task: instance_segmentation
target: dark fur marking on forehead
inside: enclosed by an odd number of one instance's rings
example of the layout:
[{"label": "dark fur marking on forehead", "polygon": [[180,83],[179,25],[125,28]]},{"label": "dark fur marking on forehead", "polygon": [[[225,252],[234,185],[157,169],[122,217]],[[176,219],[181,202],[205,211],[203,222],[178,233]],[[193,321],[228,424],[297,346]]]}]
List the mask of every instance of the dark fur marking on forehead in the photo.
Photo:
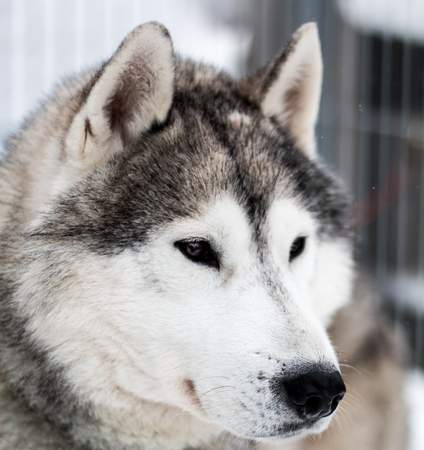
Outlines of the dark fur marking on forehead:
[{"label": "dark fur marking on forehead", "polygon": [[178,93],[175,98],[176,104],[192,108],[196,115],[200,115],[205,122],[209,124],[213,132],[214,137],[226,151],[226,156],[231,160],[232,168],[230,183],[237,198],[244,206],[254,228],[257,239],[259,239],[260,229],[266,215],[271,193],[268,185],[264,186],[257,177],[249,176],[251,159],[247,158],[244,151],[244,145],[254,131],[255,126],[251,127],[248,132],[241,136],[239,131],[232,130],[228,117],[232,112],[236,111],[251,117],[254,122],[259,120],[260,116],[259,107],[244,96],[234,87],[228,91],[211,92],[206,86],[191,90]]},{"label": "dark fur marking on forehead", "polygon": [[[199,206],[221,192],[231,191],[245,208],[254,228],[257,241],[262,239],[264,221],[269,206],[275,195],[275,188],[282,176],[286,177],[293,191],[319,222],[321,234],[333,237],[349,235],[348,202],[343,192],[325,170],[309,159],[293,144],[288,131],[262,116],[259,107],[246,96],[232,79],[217,72],[211,80],[195,82],[196,66],[189,64],[183,67],[187,74],[176,88],[173,104],[166,123],[142,134],[126,151],[116,156],[106,167],[97,170],[61,199],[55,210],[32,236],[56,240],[71,240],[96,252],[113,253],[142,243],[152,230],[177,218],[198,214]],[[231,112],[239,112],[249,116],[250,121],[239,128],[233,127],[229,119]]]},{"label": "dark fur marking on forehead", "polygon": [[[324,167],[306,157],[302,151],[296,147],[288,130],[280,126],[277,121],[271,119],[275,131],[270,135],[264,130],[260,131],[263,147],[258,145],[250,154],[246,154],[243,144],[249,144],[249,139],[253,143],[255,128],[260,129],[261,117],[257,106],[234,89],[229,95],[216,94],[220,101],[214,102],[214,97],[209,96],[207,87],[196,91],[185,92],[181,103],[190,104],[204,120],[209,122],[222,146],[226,148],[236,167],[236,177],[234,185],[238,187],[239,200],[243,200],[256,231],[259,230],[280,175],[285,172],[289,173],[291,184],[307,208],[313,213],[320,223],[320,230],[323,234],[351,236],[349,213],[350,201],[339,184]],[[239,132],[231,129],[228,122],[228,115],[233,111],[238,111],[251,117],[253,122],[247,135],[240,136]],[[269,164],[274,167],[274,179],[264,176],[265,184],[259,171],[252,170],[257,158],[266,155]]]}]

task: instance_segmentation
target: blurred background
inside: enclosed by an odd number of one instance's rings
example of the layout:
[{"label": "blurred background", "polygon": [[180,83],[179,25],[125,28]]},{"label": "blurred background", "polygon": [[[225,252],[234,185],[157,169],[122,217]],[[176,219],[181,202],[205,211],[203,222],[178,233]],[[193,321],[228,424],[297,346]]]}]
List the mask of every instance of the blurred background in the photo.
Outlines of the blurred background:
[{"label": "blurred background", "polygon": [[415,422],[413,445],[416,450],[424,448],[423,425],[424,382],[419,367],[424,368],[424,0],[178,0],[0,0],[0,140],[12,130],[61,77],[98,62],[110,55],[128,31],[139,23],[150,20],[162,21],[170,30],[177,49],[181,54],[215,64],[237,76],[242,76],[269,60],[282,46],[298,26],[313,19],[319,25],[325,63],[325,77],[321,112],[317,132],[319,150],[323,158],[351,188],[355,201],[355,224],[358,233],[357,258],[364,271],[374,276],[382,293],[381,306],[390,315],[395,325],[407,335],[411,351],[410,401],[418,404],[417,413],[412,418]]}]

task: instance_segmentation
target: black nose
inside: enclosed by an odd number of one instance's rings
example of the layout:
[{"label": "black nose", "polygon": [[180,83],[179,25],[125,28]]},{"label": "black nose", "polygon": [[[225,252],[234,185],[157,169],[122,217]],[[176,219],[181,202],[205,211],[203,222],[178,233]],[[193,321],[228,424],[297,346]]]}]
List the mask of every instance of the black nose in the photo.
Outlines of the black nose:
[{"label": "black nose", "polygon": [[307,419],[317,419],[328,416],[333,413],[344,396],[346,391],[345,385],[339,372],[313,371],[285,381],[283,379],[280,385],[284,390],[288,400],[293,408],[296,410],[300,417]]}]

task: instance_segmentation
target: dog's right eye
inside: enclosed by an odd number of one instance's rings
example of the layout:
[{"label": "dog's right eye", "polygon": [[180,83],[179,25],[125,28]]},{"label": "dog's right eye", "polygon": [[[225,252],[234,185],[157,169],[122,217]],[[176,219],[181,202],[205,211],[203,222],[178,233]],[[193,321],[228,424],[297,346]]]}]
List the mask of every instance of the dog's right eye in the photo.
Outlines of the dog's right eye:
[{"label": "dog's right eye", "polygon": [[209,241],[202,239],[186,239],[184,240],[176,241],[174,245],[183,255],[193,262],[209,266],[219,270],[219,259],[217,254],[212,247]]},{"label": "dog's right eye", "polygon": [[305,236],[301,236],[297,238],[293,241],[293,242],[290,249],[289,262],[291,262],[303,253],[306,243],[306,238]]}]

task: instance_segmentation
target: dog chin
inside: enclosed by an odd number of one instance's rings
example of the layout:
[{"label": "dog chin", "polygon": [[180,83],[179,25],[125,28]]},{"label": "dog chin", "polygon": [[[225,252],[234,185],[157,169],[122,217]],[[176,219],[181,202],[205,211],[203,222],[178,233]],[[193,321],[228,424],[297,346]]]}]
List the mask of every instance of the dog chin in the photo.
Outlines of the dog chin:
[{"label": "dog chin", "polygon": [[271,444],[278,444],[279,441],[294,441],[302,439],[309,436],[319,434],[325,431],[328,427],[331,421],[331,417],[326,417],[312,423],[298,422],[292,422],[284,423],[268,434],[257,435],[255,436],[247,436],[248,439],[253,439],[257,441],[265,442]]}]

